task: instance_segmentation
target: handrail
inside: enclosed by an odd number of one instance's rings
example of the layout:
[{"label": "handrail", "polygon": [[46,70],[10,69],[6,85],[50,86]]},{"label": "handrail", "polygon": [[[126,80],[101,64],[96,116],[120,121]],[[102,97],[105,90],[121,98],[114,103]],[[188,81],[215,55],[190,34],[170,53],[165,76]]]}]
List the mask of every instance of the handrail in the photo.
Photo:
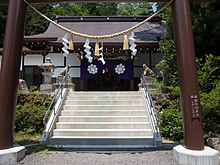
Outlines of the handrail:
[{"label": "handrail", "polygon": [[63,95],[62,93],[63,89],[65,86],[68,79],[69,75],[67,72],[63,79],[55,94],[54,95],[50,105],[43,118],[43,122],[46,127],[48,121],[48,117],[51,113],[49,112],[54,112],[54,116],[56,115],[55,106],[57,101],[60,96],[61,96],[62,101],[63,99]]},{"label": "handrail", "polygon": [[142,73],[141,81],[142,85],[142,87],[145,89],[144,92],[147,104],[149,107],[148,106],[150,117],[151,123],[153,123],[152,126],[153,132],[156,132],[158,137],[159,135],[158,121],[158,117],[157,114],[155,110],[155,106],[154,105],[153,100],[149,92],[150,91],[145,77]]}]

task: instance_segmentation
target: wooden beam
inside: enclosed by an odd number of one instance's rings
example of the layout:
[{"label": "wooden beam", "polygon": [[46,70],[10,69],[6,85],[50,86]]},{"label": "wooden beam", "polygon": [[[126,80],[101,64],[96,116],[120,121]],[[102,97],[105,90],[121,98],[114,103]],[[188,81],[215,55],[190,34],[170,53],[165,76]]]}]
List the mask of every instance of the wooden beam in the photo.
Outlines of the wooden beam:
[{"label": "wooden beam", "polygon": [[[138,2],[136,3],[141,2],[169,2],[169,0],[28,0],[28,2],[33,3],[66,3],[70,2],[75,3],[87,3],[104,2],[135,2],[133,3]],[[192,2],[214,2],[217,0],[189,0]],[[0,4],[8,4],[8,0],[0,0]]]}]

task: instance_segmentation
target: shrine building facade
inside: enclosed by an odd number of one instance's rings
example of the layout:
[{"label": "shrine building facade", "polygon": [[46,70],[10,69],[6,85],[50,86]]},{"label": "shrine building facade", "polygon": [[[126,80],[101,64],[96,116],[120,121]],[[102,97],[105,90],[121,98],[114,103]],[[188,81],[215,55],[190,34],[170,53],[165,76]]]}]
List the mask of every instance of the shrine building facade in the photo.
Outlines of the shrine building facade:
[{"label": "shrine building facade", "polygon": [[[43,63],[44,63],[47,57],[51,58],[51,62],[56,66],[53,76],[53,82],[55,82],[57,77],[64,67],[70,64],[71,66],[69,74],[74,84],[76,84],[75,90],[102,91],[110,90],[121,91],[138,90],[138,86],[143,69],[142,67],[144,63],[153,70],[158,77],[162,76],[156,66],[163,58],[163,54],[158,50],[160,38],[164,36],[165,32],[165,25],[160,17],[155,17],[145,24],[133,31],[134,35],[137,52],[136,56],[132,56],[130,50],[123,50],[123,36],[110,39],[100,40],[100,48],[103,44],[103,53],[105,64],[104,64],[95,57],[91,64],[85,56],[84,46],[86,39],[76,36],[73,37],[74,50],[70,50],[68,57],[63,55],[62,46],[63,48],[62,39],[66,32],[52,24],[49,25],[46,31],[42,34],[24,37],[24,41],[23,48],[20,71],[20,78],[25,80],[29,86],[34,86],[42,84],[42,71],[38,66]],[[146,19],[146,16],[129,17],[105,16],[69,17],[57,16],[56,18],[57,23],[76,32],[92,35],[103,35],[115,33],[125,30],[133,26]],[[94,54],[95,40],[90,39],[91,53]],[[2,49],[0,49],[0,55],[2,54]],[[0,56],[0,67],[2,57]]]}]

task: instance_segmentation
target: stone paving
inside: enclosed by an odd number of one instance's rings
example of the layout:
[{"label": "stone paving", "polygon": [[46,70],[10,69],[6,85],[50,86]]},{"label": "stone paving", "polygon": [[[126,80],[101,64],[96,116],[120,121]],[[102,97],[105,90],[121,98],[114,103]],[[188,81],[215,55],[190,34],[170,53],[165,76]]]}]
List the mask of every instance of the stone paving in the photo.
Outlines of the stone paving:
[{"label": "stone paving", "polygon": [[116,152],[87,152],[55,151],[42,151],[34,154],[28,155],[20,162],[16,165],[72,165],[178,165],[174,159],[172,155],[172,150],[161,150],[157,151],[151,151],[131,152],[133,151],[128,152],[124,152],[120,151]]}]

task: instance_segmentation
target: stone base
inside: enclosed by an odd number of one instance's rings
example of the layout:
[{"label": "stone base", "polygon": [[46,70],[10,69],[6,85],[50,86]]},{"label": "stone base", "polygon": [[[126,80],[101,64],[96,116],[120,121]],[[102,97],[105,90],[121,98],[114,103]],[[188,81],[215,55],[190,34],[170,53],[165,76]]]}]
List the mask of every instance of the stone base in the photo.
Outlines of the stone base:
[{"label": "stone base", "polygon": [[181,165],[219,165],[219,153],[218,151],[213,149],[209,147],[205,147],[204,150],[190,150],[185,148],[181,145],[179,145],[173,148],[173,155],[176,161]]},{"label": "stone base", "polygon": [[17,162],[21,161],[25,156],[25,147],[21,146],[17,147],[15,147],[7,149],[1,150],[0,151],[0,165],[13,165],[17,164]]},{"label": "stone base", "polygon": [[52,91],[52,85],[50,84],[41,84],[40,87],[40,91]]}]

